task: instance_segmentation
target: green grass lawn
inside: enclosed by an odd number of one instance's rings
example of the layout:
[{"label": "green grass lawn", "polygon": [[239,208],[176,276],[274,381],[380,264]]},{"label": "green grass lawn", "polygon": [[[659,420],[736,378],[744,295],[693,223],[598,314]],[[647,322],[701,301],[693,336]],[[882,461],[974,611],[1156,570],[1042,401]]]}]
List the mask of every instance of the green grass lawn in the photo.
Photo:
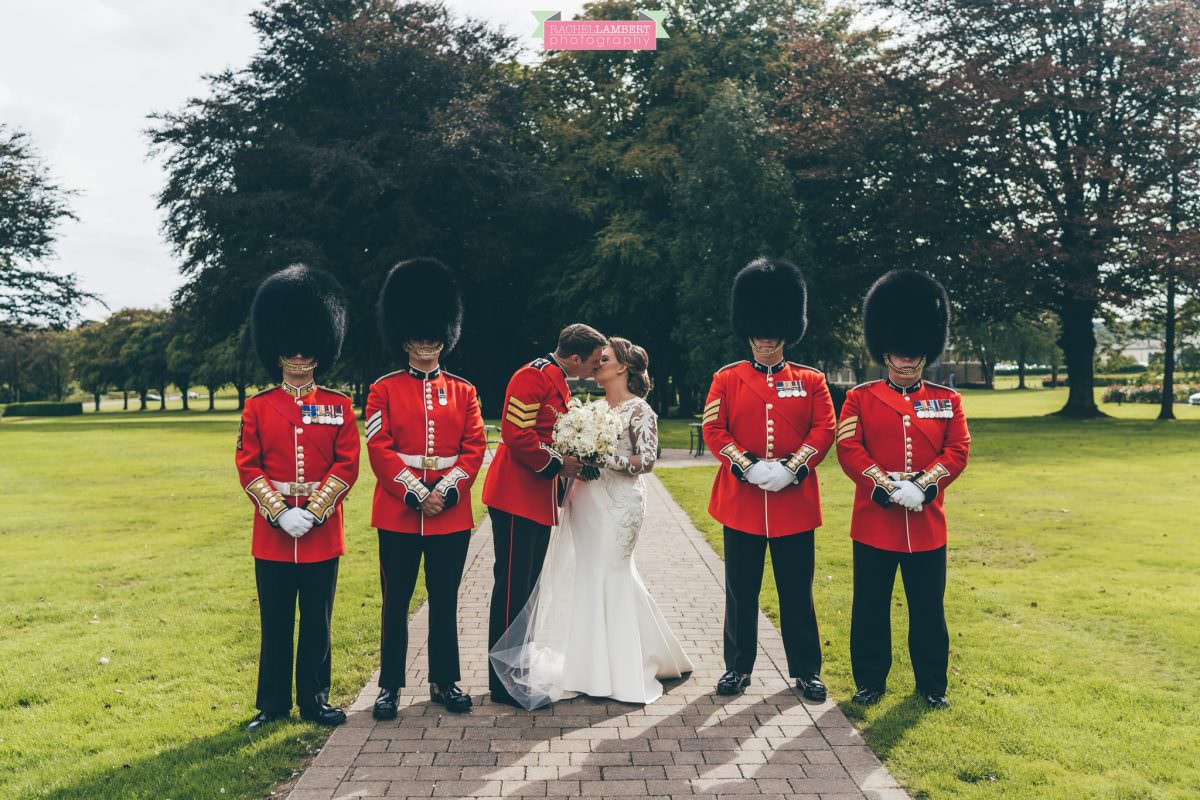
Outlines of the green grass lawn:
[{"label": "green grass lawn", "polygon": [[[0,798],[110,799],[263,798],[325,740],[326,731],[296,718],[252,736],[242,729],[254,712],[259,623],[249,536],[253,505],[239,490],[233,459],[238,415],[170,412],[91,415],[66,419],[7,419],[0,423],[0,482],[6,487],[0,515],[0,615]],[[333,703],[349,704],[377,666],[380,598],[375,533],[368,523],[374,480],[364,454],[361,480],[348,499],[347,553],[342,562],[334,616]],[[420,582],[414,608],[424,600]]]},{"label": "green grass lawn", "polygon": [[[947,492],[950,544],[947,613],[951,636],[950,712],[927,713],[913,696],[903,592],[897,584],[893,620],[894,663],[886,699],[865,712],[847,702],[854,690],[848,652],[851,587],[849,516],[852,485],[832,459],[821,467],[825,526],[817,532],[816,604],[826,646],[824,675],[832,693],[895,775],[916,797],[1134,800],[1200,797],[1200,702],[1196,697],[1200,664],[1200,529],[1193,489],[1200,481],[1200,422],[1161,423],[1133,420],[986,419],[996,396],[1012,395],[1015,407],[1045,401],[1049,391],[970,394],[966,400],[974,441],[970,467]],[[705,513],[713,468],[697,467],[656,472],[720,553],[720,529]],[[778,616],[774,581],[766,580],[762,599],[769,615]]]}]

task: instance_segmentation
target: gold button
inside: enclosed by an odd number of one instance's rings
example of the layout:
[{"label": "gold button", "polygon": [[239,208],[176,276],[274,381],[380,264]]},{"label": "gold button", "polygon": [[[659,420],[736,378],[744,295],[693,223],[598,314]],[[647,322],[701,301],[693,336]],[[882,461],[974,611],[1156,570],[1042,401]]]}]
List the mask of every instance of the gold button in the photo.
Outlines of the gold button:
[{"label": "gold button", "polygon": [[767,403],[766,405],[766,409],[769,410],[773,409],[773,404],[771,403]]}]

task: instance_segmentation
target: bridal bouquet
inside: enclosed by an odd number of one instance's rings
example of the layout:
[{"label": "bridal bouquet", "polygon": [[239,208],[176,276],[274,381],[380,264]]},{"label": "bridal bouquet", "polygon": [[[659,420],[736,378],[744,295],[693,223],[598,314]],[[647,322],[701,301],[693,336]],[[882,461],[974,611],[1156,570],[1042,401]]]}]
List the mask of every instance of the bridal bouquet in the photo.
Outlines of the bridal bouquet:
[{"label": "bridal bouquet", "polygon": [[599,476],[598,467],[607,456],[615,455],[617,444],[624,428],[624,423],[619,413],[603,399],[588,403],[578,398],[572,398],[565,413],[559,416],[554,428],[554,445],[556,450],[564,455],[574,456],[590,465],[585,470],[584,479],[593,479]]}]

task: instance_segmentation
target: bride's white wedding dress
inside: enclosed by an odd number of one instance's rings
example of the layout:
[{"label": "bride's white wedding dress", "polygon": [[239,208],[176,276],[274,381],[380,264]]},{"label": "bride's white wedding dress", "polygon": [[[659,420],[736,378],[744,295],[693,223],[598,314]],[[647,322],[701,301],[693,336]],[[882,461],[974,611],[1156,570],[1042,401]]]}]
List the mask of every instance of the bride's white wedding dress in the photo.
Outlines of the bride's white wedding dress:
[{"label": "bride's white wedding dress", "polygon": [[540,578],[527,604],[489,654],[498,675],[514,699],[527,710],[580,694],[634,703],[651,703],[664,693],[659,679],[676,679],[694,669],[642,580],[632,557],[645,514],[645,488],[640,474],[652,469],[658,446],[656,416],[646,401],[636,396],[617,407],[626,427],[616,457],[610,457],[598,480],[574,481],[564,505],[559,526],[553,531]]}]

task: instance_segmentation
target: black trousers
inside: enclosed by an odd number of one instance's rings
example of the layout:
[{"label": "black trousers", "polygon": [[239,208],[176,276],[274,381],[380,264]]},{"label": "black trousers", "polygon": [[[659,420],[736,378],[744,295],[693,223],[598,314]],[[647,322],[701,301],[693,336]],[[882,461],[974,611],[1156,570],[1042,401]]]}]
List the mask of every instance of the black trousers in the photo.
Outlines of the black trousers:
[{"label": "black trousers", "polygon": [[858,688],[885,689],[891,662],[891,600],[897,565],[900,569],[909,613],[909,650],[917,686],[920,691],[942,694],[946,691],[949,648],[949,641],[944,609],[947,564],[945,547],[926,552],[906,553],[886,551],[855,541],[853,545],[853,599],[850,642],[853,675]]},{"label": "black trousers", "polygon": [[[493,508],[489,509],[495,553],[494,580],[489,619],[489,649],[499,641],[513,620],[524,607],[539,577],[548,547],[551,528],[523,517],[513,515]],[[499,679],[489,659],[489,690],[494,699],[508,700],[510,696]]]},{"label": "black trousers", "polygon": [[746,673],[752,673],[757,653],[759,599],[767,547],[770,549],[779,600],[781,630],[790,676],[797,677],[819,674],[822,662],[820,634],[814,607],[812,590],[815,557],[813,531],[773,538],[745,533],[725,526],[724,535],[726,598],[724,641],[725,669]]},{"label": "black trousers", "polygon": [[334,558],[325,561],[299,564],[255,559],[255,569],[261,624],[261,640],[256,707],[273,715],[289,713],[292,703],[293,638],[297,600],[299,607],[299,640],[295,655],[295,698],[300,708],[312,708],[328,701],[331,678],[331,618],[340,559]]},{"label": "black trousers", "polygon": [[382,591],[381,662],[380,687],[394,689],[406,686],[405,674],[408,644],[408,612],[423,555],[429,608],[428,676],[430,682],[444,685],[461,680],[458,642],[457,599],[470,542],[470,530],[446,534],[427,535],[393,532],[380,529],[378,533],[380,573]]}]

